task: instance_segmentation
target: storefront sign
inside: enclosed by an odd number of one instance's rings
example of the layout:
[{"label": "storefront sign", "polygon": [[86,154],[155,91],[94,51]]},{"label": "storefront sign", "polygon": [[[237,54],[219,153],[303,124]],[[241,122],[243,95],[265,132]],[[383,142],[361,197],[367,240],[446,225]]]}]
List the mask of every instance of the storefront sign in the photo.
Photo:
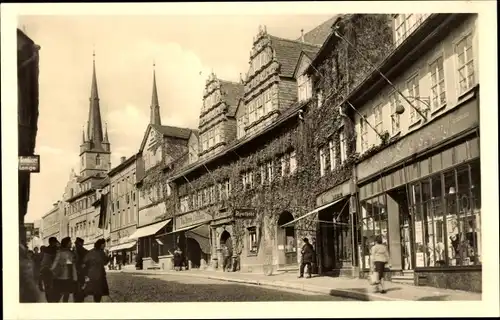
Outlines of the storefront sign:
[{"label": "storefront sign", "polygon": [[389,146],[385,149],[357,165],[357,175],[359,180],[365,179],[380,171],[439,143],[444,140],[448,139],[468,129],[474,128],[479,125],[478,103],[477,99],[473,99],[447,114],[405,137],[398,142]]},{"label": "storefront sign", "polygon": [[239,208],[241,209],[236,209],[234,210],[234,214],[235,218],[254,218],[256,215],[256,210],[251,208]]},{"label": "storefront sign", "polygon": [[151,224],[157,221],[157,218],[165,214],[166,212],[166,207],[164,202],[161,202],[154,206],[142,209],[139,212],[139,226],[142,226]]},{"label": "storefront sign", "polygon": [[33,155],[31,156],[19,156],[19,160],[18,169],[20,171],[22,171],[34,173],[39,173],[40,171],[40,156],[38,155]]},{"label": "storefront sign", "polygon": [[194,211],[181,216],[176,217],[176,222],[175,226],[176,230],[193,225],[212,220],[212,219],[211,215],[206,212],[206,210],[200,210],[198,211]]},{"label": "storefront sign", "polygon": [[231,217],[231,211],[227,210],[228,209],[225,209],[221,210],[217,210],[214,215],[214,220],[217,220],[226,218]]},{"label": "storefront sign", "polygon": [[325,205],[341,198],[349,194],[350,192],[350,180],[349,180],[340,185],[338,185],[334,187],[319,195],[316,199],[316,206],[319,207]]}]

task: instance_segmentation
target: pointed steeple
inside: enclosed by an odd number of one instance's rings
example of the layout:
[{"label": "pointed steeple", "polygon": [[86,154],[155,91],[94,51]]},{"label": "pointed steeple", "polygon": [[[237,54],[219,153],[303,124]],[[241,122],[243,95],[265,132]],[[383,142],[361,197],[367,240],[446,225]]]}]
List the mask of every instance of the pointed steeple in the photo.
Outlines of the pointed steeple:
[{"label": "pointed steeple", "polygon": [[82,143],[85,143],[86,142],[85,133],[85,128],[86,127],[82,126]]},{"label": "pointed steeple", "polygon": [[159,105],[157,89],[156,81],[155,68],[155,63],[153,63],[153,83],[152,96],[150,110],[150,124],[162,125],[161,124],[160,107]]},{"label": "pointed steeple", "polygon": [[103,139],[103,134],[99,100],[97,82],[96,76],[95,57],[95,50],[93,56],[93,72],[92,77],[91,92],[89,109],[89,113],[87,129],[87,135],[90,142],[92,142],[93,147],[100,146]]}]

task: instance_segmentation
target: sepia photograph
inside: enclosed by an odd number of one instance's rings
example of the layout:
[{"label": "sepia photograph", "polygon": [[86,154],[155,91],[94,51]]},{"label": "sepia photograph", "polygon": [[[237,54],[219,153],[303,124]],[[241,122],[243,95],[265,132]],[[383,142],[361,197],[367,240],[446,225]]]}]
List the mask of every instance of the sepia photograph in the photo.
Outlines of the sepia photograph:
[{"label": "sepia photograph", "polygon": [[[6,181],[5,171],[13,175],[14,166],[2,164],[3,199],[12,204],[3,210],[3,247],[11,246],[8,260],[16,259],[19,275],[3,282],[19,291],[11,301],[18,313],[26,306],[32,319],[59,319],[59,305],[66,303],[72,317],[83,318],[77,303],[99,304],[158,303],[166,309],[178,302],[218,303],[209,314],[198,309],[197,317],[238,316],[238,302],[273,302],[285,310],[288,302],[300,302],[303,314],[315,315],[310,303],[319,302],[325,312],[340,305],[363,310],[354,303],[408,302],[416,310],[415,301],[433,301],[446,315],[447,303],[479,305],[498,300],[498,246],[498,232],[490,229],[498,224],[497,120],[496,81],[492,66],[497,65],[494,47],[481,46],[487,34],[482,14],[488,6],[472,1],[453,10],[453,1],[420,7],[409,2],[374,2],[366,8],[352,1],[333,2],[237,3],[143,4],[150,14],[132,10],[112,13],[122,5],[84,4],[64,5],[66,14],[48,9],[56,4],[33,5],[38,11],[9,11],[9,31],[5,26],[6,6],[2,5],[2,48],[7,32],[12,53],[9,71],[2,70],[2,83],[12,82],[9,119],[18,120],[7,129],[2,109],[2,141],[17,134],[17,196]],[[128,317],[102,311],[84,319],[156,317],[128,306]],[[478,309],[477,314],[498,315],[498,310]],[[19,211],[6,223],[6,211]],[[317,4],[316,12],[300,10]],[[16,153],[15,140],[6,152]],[[155,316],[179,317],[179,313]],[[335,317],[354,315],[342,312]]]}]

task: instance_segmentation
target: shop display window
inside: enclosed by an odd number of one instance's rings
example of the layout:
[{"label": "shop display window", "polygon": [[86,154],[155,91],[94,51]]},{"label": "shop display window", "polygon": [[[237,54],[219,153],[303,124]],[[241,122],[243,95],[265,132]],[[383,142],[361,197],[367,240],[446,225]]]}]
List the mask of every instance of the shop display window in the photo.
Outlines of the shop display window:
[{"label": "shop display window", "polygon": [[417,267],[464,266],[481,264],[481,247],[480,214],[481,205],[480,198],[480,175],[479,160],[471,163],[462,165],[456,168],[432,176],[410,185],[410,200],[412,204],[411,208],[414,215],[414,245],[416,253],[415,260]]}]

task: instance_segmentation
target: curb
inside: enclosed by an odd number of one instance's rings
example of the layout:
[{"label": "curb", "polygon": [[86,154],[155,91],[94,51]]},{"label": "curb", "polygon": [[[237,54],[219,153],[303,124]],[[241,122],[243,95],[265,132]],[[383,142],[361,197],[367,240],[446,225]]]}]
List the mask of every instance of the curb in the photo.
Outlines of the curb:
[{"label": "curb", "polygon": [[[360,301],[404,301],[406,300],[366,293],[362,293],[350,290],[342,289],[333,289],[305,284],[291,283],[283,281],[254,280],[246,279],[229,278],[221,276],[216,276],[191,273],[187,273],[191,276],[195,277],[228,282],[264,286],[278,288],[293,289],[306,292],[317,293],[333,296],[347,298]],[[180,274],[166,271],[152,273],[148,272],[138,272],[135,269],[134,272],[130,271],[122,271],[120,272],[142,275],[154,275],[158,274],[167,275],[178,275]]]}]

